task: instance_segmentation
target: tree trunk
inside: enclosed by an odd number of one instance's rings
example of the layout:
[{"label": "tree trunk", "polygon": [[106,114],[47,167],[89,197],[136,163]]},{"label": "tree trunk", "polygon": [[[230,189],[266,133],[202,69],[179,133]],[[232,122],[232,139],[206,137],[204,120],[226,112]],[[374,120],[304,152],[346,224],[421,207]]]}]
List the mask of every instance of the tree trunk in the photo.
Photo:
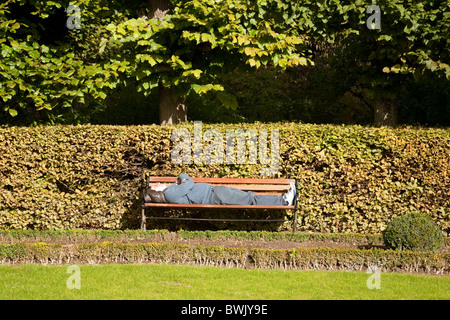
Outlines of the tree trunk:
[{"label": "tree trunk", "polygon": [[374,104],[374,126],[388,126],[395,127],[397,124],[397,99],[392,99],[381,97],[375,99]]},{"label": "tree trunk", "polygon": [[[159,84],[159,120],[161,125],[166,125],[179,123],[187,121],[187,108],[184,97],[176,99],[171,88],[164,87],[162,83]],[[147,16],[151,19],[163,20],[165,15],[170,12],[171,4],[170,0],[147,0],[149,11]]]},{"label": "tree trunk", "polygon": [[159,120],[161,125],[166,125],[180,123],[187,121],[187,110],[185,102],[185,98],[181,98],[175,99],[173,94],[172,89],[164,87],[161,83],[159,86]]},{"label": "tree trunk", "polygon": [[170,11],[171,5],[171,1],[169,0],[148,0],[149,13],[148,17],[151,19],[163,20],[165,15],[166,14]]}]

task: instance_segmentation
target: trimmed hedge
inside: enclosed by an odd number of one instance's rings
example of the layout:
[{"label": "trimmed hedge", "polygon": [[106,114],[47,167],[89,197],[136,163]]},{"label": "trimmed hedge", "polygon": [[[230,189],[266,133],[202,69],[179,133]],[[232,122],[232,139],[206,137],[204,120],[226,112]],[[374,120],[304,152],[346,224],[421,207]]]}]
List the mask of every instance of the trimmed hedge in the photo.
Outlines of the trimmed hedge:
[{"label": "trimmed hedge", "polygon": [[377,266],[384,272],[394,272],[398,271],[413,272],[423,272],[433,274],[448,274],[450,270],[450,253],[437,254],[430,252],[420,252],[388,250],[374,248],[368,249],[330,248],[320,247],[322,248],[304,248],[287,250],[283,249],[274,250],[268,249],[252,249],[252,258],[256,268],[292,269],[337,270],[344,270],[361,271],[365,270],[371,266]]},{"label": "trimmed hedge", "polygon": [[428,215],[421,213],[411,213],[391,220],[382,234],[383,240],[386,246],[390,248],[401,250],[438,251],[445,243],[444,238],[440,229],[431,219]]},{"label": "trimmed hedge", "polygon": [[[383,245],[382,235],[327,233],[306,233],[300,232],[294,233],[278,232],[256,231],[247,232],[245,231],[228,231],[223,230],[219,231],[191,231],[181,230],[176,232],[172,232],[167,230],[148,230],[146,231],[136,230],[30,230],[0,230],[0,243],[33,242],[56,242],[69,243],[113,241],[128,242],[136,241],[145,242],[176,241],[180,241],[189,239],[194,240],[239,240],[288,241],[293,242],[320,241],[346,242]],[[446,238],[447,243],[450,244],[450,238]]]},{"label": "trimmed hedge", "polygon": [[[182,172],[199,177],[259,177],[262,164],[216,165],[177,165],[172,162],[170,153],[177,143],[170,140],[173,129],[188,128],[193,136],[193,123],[173,126],[94,126],[90,125],[70,126],[0,127],[0,229],[114,229],[139,228],[140,194],[144,173],[155,175],[177,175]],[[393,217],[415,211],[428,213],[446,235],[450,233],[450,163],[450,129],[398,128],[382,128],[286,123],[258,124],[203,124],[203,130],[214,128],[220,130],[225,140],[225,129],[266,129],[269,136],[272,129],[280,129],[280,165],[276,177],[295,178],[299,179],[299,229],[323,232],[337,232],[379,234]],[[211,223],[202,228],[265,229],[266,223]],[[155,223],[152,227],[172,229],[188,229],[193,226],[185,222],[176,221],[159,225]],[[229,213],[205,212],[202,216],[224,215]],[[281,224],[269,228],[285,228]]]},{"label": "trimmed hedge", "polygon": [[194,247],[182,244],[170,243],[117,243],[105,241],[101,243],[92,243],[70,244],[66,245],[60,244],[49,244],[41,242],[31,243],[0,244],[0,263],[13,264],[25,264],[29,263],[42,264],[81,264],[126,263],[174,263],[219,266],[230,267],[244,267],[247,259],[247,250],[242,248],[228,248],[217,246],[203,246],[199,245]]},{"label": "trimmed hedge", "polygon": [[372,266],[378,266],[384,272],[394,271],[413,272],[442,275],[450,273],[450,253],[443,253],[421,252],[369,249],[310,248],[273,250],[269,249],[250,249],[202,245],[192,246],[174,243],[115,243],[111,242],[95,243],[71,244],[66,245],[38,242],[30,243],[0,244],[0,263],[7,264],[98,264],[121,263],[166,263],[229,267],[269,269],[326,270],[346,270],[363,271]]}]

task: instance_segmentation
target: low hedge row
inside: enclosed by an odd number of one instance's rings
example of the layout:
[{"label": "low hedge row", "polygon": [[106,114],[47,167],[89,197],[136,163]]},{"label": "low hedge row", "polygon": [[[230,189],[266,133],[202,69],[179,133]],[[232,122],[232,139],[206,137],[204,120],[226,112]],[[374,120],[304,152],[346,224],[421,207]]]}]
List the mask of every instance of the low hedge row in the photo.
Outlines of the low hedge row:
[{"label": "low hedge row", "polygon": [[[143,241],[148,242],[156,242],[168,240],[182,240],[186,239],[201,240],[220,240],[224,241],[231,240],[256,240],[271,241],[280,240],[285,241],[300,242],[312,240],[317,241],[324,241],[381,244],[383,243],[381,235],[358,234],[342,233],[311,233],[301,232],[293,233],[261,231],[236,231],[230,230],[208,231],[194,231],[180,230],[175,232],[167,230],[149,230],[145,231],[137,230],[79,230],[0,230],[0,243],[33,242],[54,242],[69,243],[110,241],[117,242]],[[450,238],[446,238],[446,243],[450,245]]]},{"label": "low hedge row", "polygon": [[64,245],[63,244],[30,243],[0,244],[0,262],[4,264],[97,264],[120,263],[166,263],[211,266],[267,269],[326,270],[348,270],[363,271],[372,266],[377,266],[384,272],[397,271],[426,273],[431,274],[448,275],[450,271],[450,253],[439,253],[385,250],[377,249],[354,249],[320,248],[282,249],[278,250],[266,249],[250,249],[202,245],[192,246],[174,243],[116,243],[112,242],[73,244]]},{"label": "low hedge row", "polygon": [[[157,175],[177,175],[182,172],[199,177],[260,177],[261,169],[268,166],[258,160],[256,164],[175,164],[170,153],[179,142],[170,140],[174,129],[186,128],[194,136],[193,123],[170,126],[96,126],[90,125],[68,126],[0,127],[0,229],[122,229],[139,227],[140,195],[144,174]],[[256,124],[203,124],[202,130],[217,129],[223,134],[222,142],[225,149],[227,129],[266,129],[269,138],[273,129],[279,129],[279,169],[272,177],[297,178],[299,182],[299,230],[376,234],[382,232],[390,218],[414,211],[428,213],[447,236],[450,232],[450,162],[450,129],[398,128],[384,128],[286,123]],[[267,224],[237,222],[224,224],[211,223],[201,227],[204,229],[230,228],[241,230],[263,230]],[[189,229],[193,226],[185,221],[153,223],[152,228]],[[285,228],[285,224],[268,226],[274,229]],[[213,216],[226,213],[209,212],[201,214]]]},{"label": "low hedge row", "polygon": [[242,248],[230,248],[215,246],[198,246],[192,247],[187,245],[174,243],[117,243],[105,241],[101,243],[62,244],[58,243],[54,244],[50,244],[42,242],[28,243],[0,244],[0,262],[4,264],[25,264],[29,263],[36,264],[92,264],[115,263],[174,263],[219,266],[232,267],[244,267],[247,260],[247,250]]},{"label": "low hedge row", "polygon": [[446,253],[438,254],[434,254],[431,252],[422,252],[387,250],[374,248],[368,249],[332,248],[319,247],[321,248],[305,248],[286,250],[256,249],[252,249],[252,258],[256,268],[269,268],[331,270],[340,270],[363,271],[372,266],[378,266],[382,272],[417,272],[431,274],[448,274],[450,270],[450,254]]}]

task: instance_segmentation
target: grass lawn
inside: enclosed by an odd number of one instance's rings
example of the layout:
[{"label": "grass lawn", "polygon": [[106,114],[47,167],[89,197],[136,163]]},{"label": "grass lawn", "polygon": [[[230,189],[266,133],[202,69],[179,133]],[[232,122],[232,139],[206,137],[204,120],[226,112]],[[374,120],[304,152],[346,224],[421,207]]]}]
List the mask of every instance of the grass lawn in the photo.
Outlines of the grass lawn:
[{"label": "grass lawn", "polygon": [[66,299],[171,299],[234,300],[261,299],[266,300],[305,299],[450,299],[450,276],[429,276],[389,273],[381,273],[379,278],[380,289],[368,289],[367,281],[371,274],[360,272],[261,270],[229,269],[224,268],[175,265],[154,265],[81,265],[79,271],[80,289],[69,289],[67,285],[68,279],[71,284],[74,274],[68,272],[68,266],[48,266],[36,265],[0,266],[0,299],[36,299],[41,300]]}]

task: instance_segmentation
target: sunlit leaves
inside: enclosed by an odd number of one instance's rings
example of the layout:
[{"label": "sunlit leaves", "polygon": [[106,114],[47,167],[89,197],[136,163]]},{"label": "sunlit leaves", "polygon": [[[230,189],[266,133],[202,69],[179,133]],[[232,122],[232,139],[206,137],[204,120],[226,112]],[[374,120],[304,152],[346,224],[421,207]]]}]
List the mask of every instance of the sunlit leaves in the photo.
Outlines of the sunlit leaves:
[{"label": "sunlit leaves", "polygon": [[[312,44],[317,41],[342,41],[343,47],[355,61],[347,69],[355,69],[372,87],[382,84],[392,85],[394,76],[411,74],[420,75],[425,69],[450,79],[448,5],[447,1],[378,1],[382,13],[380,30],[368,30],[365,23],[368,17],[365,9],[372,4],[371,0],[302,1],[284,0],[263,1],[249,0],[172,0],[172,10],[162,21],[135,17],[137,12],[105,1],[84,1],[75,3],[81,8],[82,28],[68,33],[66,43],[59,45],[45,45],[39,39],[36,26],[18,18],[12,20],[8,12],[10,3],[25,5],[26,0],[17,0],[0,3],[0,93],[3,110],[17,112],[26,107],[39,109],[71,104],[89,99],[101,99],[120,83],[137,81],[140,90],[148,94],[160,83],[167,87],[174,87],[183,95],[215,90],[219,74],[238,68],[251,71],[268,66],[283,69],[292,67],[312,65]],[[33,15],[46,19],[71,1],[36,0],[31,2]],[[221,102],[230,105],[229,100],[218,94]],[[17,86],[7,82],[17,80]]]},{"label": "sunlit leaves", "polygon": [[[174,126],[72,126],[0,127],[0,172],[7,173],[0,176],[0,228],[23,229],[27,228],[68,229],[84,228],[121,229],[125,220],[135,224],[140,211],[138,206],[143,174],[176,176],[184,171],[195,177],[258,177],[263,164],[213,165],[176,165],[169,156],[175,145],[170,139]],[[381,232],[392,217],[415,211],[427,212],[444,232],[450,232],[448,200],[450,137],[446,129],[426,129],[402,127],[397,129],[351,126],[300,124],[283,122],[268,124],[238,124],[245,131],[252,129],[280,130],[280,166],[276,176],[284,178],[295,177],[299,182],[299,226],[301,230],[374,234]],[[225,137],[227,129],[237,129],[236,125],[224,124],[203,124],[205,130],[216,129]],[[232,108],[233,98],[216,86],[217,96]],[[175,125],[193,134],[193,123]],[[195,86],[194,90],[207,92],[214,89],[210,86]],[[249,157],[247,149],[245,159]]]},{"label": "sunlit leaves", "polygon": [[[333,28],[343,35],[342,40],[346,47],[347,54],[351,55],[361,63],[348,66],[364,74],[363,80],[370,86],[375,86],[382,83],[394,85],[388,81],[384,81],[389,76],[414,74],[416,77],[426,70],[434,72],[438,76],[449,77],[448,63],[450,56],[448,35],[450,31],[448,21],[448,1],[437,1],[383,1],[377,3],[381,10],[381,30],[368,30],[363,23],[368,17],[364,10],[356,11],[348,6],[342,6],[342,13],[346,13],[348,19],[343,28],[349,30],[343,33],[337,28]],[[367,8],[370,4],[366,1],[359,1],[358,8]],[[360,66],[369,65],[372,67],[366,68]],[[394,82],[399,85],[400,80]]]},{"label": "sunlit leaves", "polygon": [[[64,44],[54,45],[44,44],[41,40],[37,31],[38,26],[28,22],[24,23],[20,21],[12,20],[8,17],[9,8],[8,3],[0,5],[0,54],[2,58],[0,62],[0,84],[1,108],[12,116],[17,116],[22,108],[33,108],[37,110],[50,110],[58,106],[71,107],[74,102],[83,103],[86,97],[94,99],[104,99],[107,95],[107,89],[115,88],[116,82],[113,76],[115,71],[111,70],[111,63],[94,64],[84,59],[83,54]],[[46,19],[52,12],[53,8],[61,8],[62,4],[50,1],[37,1],[33,4],[37,10],[30,13],[42,19]],[[106,47],[106,41],[101,41],[100,50],[104,51]],[[25,1],[13,1],[23,6]],[[8,82],[13,80],[17,84],[13,86]],[[54,28],[65,28],[64,24]]]},{"label": "sunlit leaves", "polygon": [[[309,53],[298,32],[287,19],[292,19],[296,14],[283,15],[283,6],[268,3],[228,0],[220,2],[209,0],[207,1],[172,1],[173,9],[163,20],[131,19],[115,23],[110,23],[107,27],[119,50],[123,50],[119,57],[130,62],[130,68],[126,70],[127,75],[136,76],[136,80],[146,83],[162,83],[166,87],[176,86],[186,94],[193,92],[200,94],[223,87],[215,85],[216,77],[227,68],[245,66],[255,69],[265,66],[276,66],[282,68],[311,64]],[[236,108],[236,101],[222,93],[217,99],[228,108]],[[150,90],[154,87],[146,84],[141,87],[145,91]],[[150,71],[147,75],[142,70],[146,68]]]}]

